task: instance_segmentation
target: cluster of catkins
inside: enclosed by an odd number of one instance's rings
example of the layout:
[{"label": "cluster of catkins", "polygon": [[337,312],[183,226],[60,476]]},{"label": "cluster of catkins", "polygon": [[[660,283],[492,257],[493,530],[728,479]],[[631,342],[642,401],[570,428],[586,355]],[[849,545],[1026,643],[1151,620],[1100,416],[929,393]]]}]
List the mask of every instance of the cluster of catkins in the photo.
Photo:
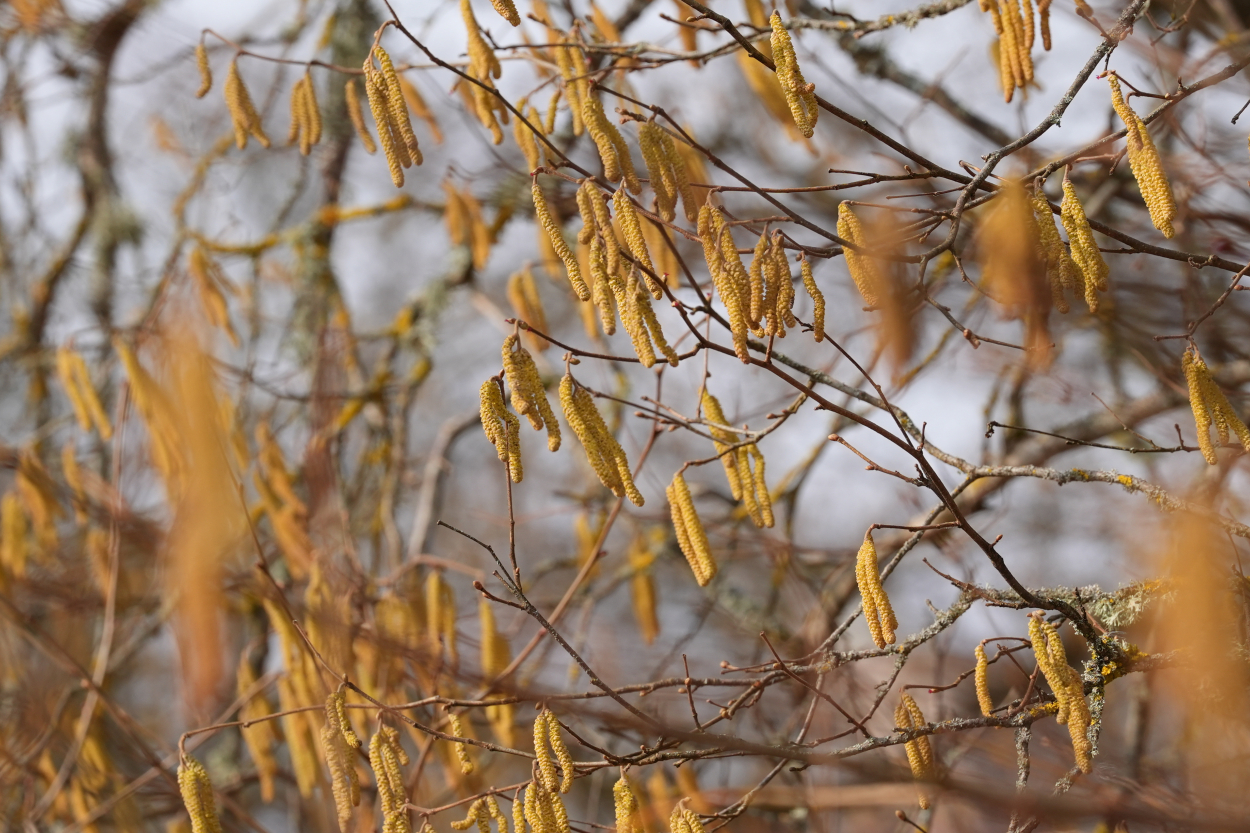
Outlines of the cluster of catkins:
[{"label": "cluster of catkins", "polygon": [[1029,622],[1029,634],[1037,663],[1056,699],[1058,709],[1056,717],[1059,724],[1068,726],[1078,768],[1085,773],[1091,772],[1092,744],[1088,736],[1091,717],[1085,698],[1083,685],[1080,675],[1068,665],[1064,646],[1055,626],[1045,621],[1040,614],[1033,614]]},{"label": "cluster of catkins", "polygon": [[1190,347],[1182,356],[1182,367],[1187,382],[1190,402],[1195,420],[1199,449],[1208,463],[1214,466],[1217,462],[1215,448],[1211,441],[1210,428],[1215,426],[1219,445],[1229,443],[1230,433],[1237,437],[1246,451],[1250,454],[1250,430],[1237,414],[1229,401],[1214,380],[1209,369],[1194,347]]},{"label": "cluster of catkins", "polygon": [[[1000,80],[1006,102],[1012,101],[1016,88],[1025,89],[1034,79],[1032,49],[1035,39],[1035,18],[1032,0],[980,0],[980,10],[990,13],[994,27],[999,39],[995,46],[999,64]],[[1051,0],[1038,0],[1037,11],[1044,49],[1048,51],[1052,48],[1049,24],[1049,9]]]}]

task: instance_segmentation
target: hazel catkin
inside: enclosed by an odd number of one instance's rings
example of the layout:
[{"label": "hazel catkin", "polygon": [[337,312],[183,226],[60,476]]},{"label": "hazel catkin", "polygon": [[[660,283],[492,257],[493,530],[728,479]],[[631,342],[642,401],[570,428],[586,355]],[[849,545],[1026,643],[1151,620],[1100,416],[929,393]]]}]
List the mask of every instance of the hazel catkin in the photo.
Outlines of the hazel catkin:
[{"label": "hazel catkin", "polygon": [[863,604],[863,613],[874,643],[879,649],[895,642],[895,631],[898,626],[892,607],[881,583],[877,553],[870,528],[865,537],[857,556],[856,577]]},{"label": "hazel catkin", "polygon": [[[904,746],[910,768],[916,781],[929,781],[936,777],[936,763],[928,737],[923,735],[905,742]],[[896,727],[902,730],[918,729],[926,725],[924,717],[914,699],[904,690],[894,713]],[[919,791],[918,802],[921,809],[929,809],[931,802],[929,791],[922,787]]]},{"label": "hazel catkin", "polygon": [[838,235],[853,245],[843,248],[843,254],[852,279],[865,302],[871,307],[880,306],[880,293],[885,284],[879,264],[872,258],[854,247],[864,247],[866,235],[861,222],[847,203],[843,202],[839,207],[837,230]]},{"label": "hazel catkin", "polygon": [[584,449],[589,462],[603,484],[619,497],[627,497],[637,506],[644,505],[644,498],[637,489],[625,454],[619,443],[611,433],[594,403],[592,395],[574,380],[570,373],[566,373],[560,384],[560,398],[566,420],[573,429]]},{"label": "hazel catkin", "polygon": [[982,715],[988,717],[993,715],[993,701],[990,695],[988,679],[988,659],[985,651],[984,644],[978,644],[974,652],[976,661],[974,679],[977,698]]},{"label": "hazel catkin", "polygon": [[570,283],[579,300],[586,301],[591,300],[591,293],[582,276],[579,264],[564,238],[559,225],[555,220],[551,212],[545,196],[535,177],[531,183],[531,191],[537,219],[542,228],[546,232],[555,253],[564,264]]},{"label": "hazel catkin", "polygon": [[711,548],[702,523],[695,509],[692,496],[681,472],[675,474],[672,482],[666,490],[675,532],[679,546],[690,566],[699,586],[706,586],[717,573],[717,565],[711,553]]},{"label": "hazel catkin", "polygon": [[212,76],[208,53],[204,43],[201,40],[197,45],[195,51],[198,72],[199,72],[201,83],[196,93],[196,98],[202,98],[212,89]]},{"label": "hazel catkin", "polygon": [[1177,213],[1177,207],[1171,186],[1163,167],[1160,155],[1144,122],[1124,100],[1117,76],[1109,75],[1113,107],[1125,125],[1126,131],[1127,154],[1132,172],[1149,212],[1152,222],[1165,238],[1171,238],[1175,234],[1172,222]]},{"label": "hazel catkin", "polygon": [[793,44],[778,12],[774,12],[769,21],[772,31],[770,44],[777,77],[797,128],[806,139],[812,137],[819,112],[813,85],[806,82],[799,68]]},{"label": "hazel catkin", "polygon": [[1102,256],[1072,182],[1065,176],[1063,183],[1063,196],[1061,204],[1061,220],[1068,235],[1071,247],[1071,259],[1079,269],[1086,302],[1091,313],[1097,310],[1098,303],[1097,292],[1106,292],[1107,280],[1110,270]]}]

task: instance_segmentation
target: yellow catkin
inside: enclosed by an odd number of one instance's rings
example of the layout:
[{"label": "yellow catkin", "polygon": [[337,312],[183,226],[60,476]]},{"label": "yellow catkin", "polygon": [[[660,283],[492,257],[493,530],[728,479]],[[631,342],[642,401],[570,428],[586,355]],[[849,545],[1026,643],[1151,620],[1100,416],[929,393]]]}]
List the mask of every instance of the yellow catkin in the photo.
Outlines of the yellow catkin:
[{"label": "yellow catkin", "polygon": [[575,776],[575,769],[574,762],[561,734],[561,726],[554,713],[546,709],[540,716],[547,722],[547,739],[560,766],[561,772],[561,779],[558,786],[559,792],[567,794],[571,789]]},{"label": "yellow catkin", "polygon": [[[905,743],[905,750],[914,779],[918,781],[932,780],[936,775],[936,764],[928,737],[923,735]],[[927,724],[918,706],[910,695],[903,691],[894,715],[896,726],[903,730],[916,729]],[[920,789],[918,803],[922,809],[929,809],[931,802],[927,789]]]},{"label": "yellow catkin", "polygon": [[402,187],[405,180],[402,161],[400,155],[401,149],[396,146],[390,123],[385,89],[378,84],[381,80],[376,70],[372,68],[371,61],[366,61],[364,77],[364,82],[372,116],[374,120],[380,145],[387,160],[389,170],[393,183],[397,187]]},{"label": "yellow catkin", "polygon": [[644,506],[644,499],[637,489],[625,454],[619,443],[611,433],[594,403],[592,395],[577,383],[569,373],[561,380],[560,397],[566,420],[574,430],[585,450],[588,460],[603,484],[619,497],[627,497],[637,506]]},{"label": "yellow catkin", "polygon": [[551,212],[543,192],[536,179],[533,177],[531,189],[537,220],[549,239],[556,254],[564,264],[571,285],[578,298],[583,301],[590,301],[591,293],[582,276],[579,264],[564,238],[560,227],[556,222]]},{"label": "yellow catkin", "polygon": [[[474,770],[474,764],[469,755],[467,744],[456,742],[452,743],[462,774],[471,774]],[[467,737],[461,716],[454,712],[448,712],[449,733],[457,737]]]},{"label": "yellow catkin", "polygon": [[237,58],[231,62],[223,89],[224,97],[232,120],[236,144],[239,149],[245,148],[250,134],[266,149],[271,145],[261,125],[259,116],[239,72]]},{"label": "yellow catkin", "polygon": [[770,43],[777,76],[796,126],[805,138],[812,137],[819,113],[813,85],[806,82],[799,68],[793,44],[778,12],[774,12],[769,21],[772,31]]},{"label": "yellow catkin", "polygon": [[346,718],[343,692],[335,691],[327,699],[325,709],[326,721],[320,732],[324,756],[331,776],[331,790],[336,806],[336,811],[341,833],[350,833],[352,808],[360,803],[360,788],[352,754],[353,750],[360,747],[361,743]]},{"label": "yellow catkin", "polygon": [[526,170],[531,173],[542,164],[538,143],[531,125],[541,128],[541,123],[538,113],[532,106],[526,108],[524,100],[517,105],[517,110],[524,114],[524,119],[518,118],[514,121],[513,128],[514,139],[521,150],[526,160]]},{"label": "yellow catkin", "polygon": [[184,804],[190,817],[193,833],[222,833],[222,828],[216,810],[213,789],[206,770],[200,762],[190,755],[184,755],[177,772],[177,778]]},{"label": "yellow catkin", "polygon": [[664,221],[671,222],[675,216],[674,210],[677,198],[675,178],[667,157],[663,152],[661,136],[663,132],[655,122],[643,122],[639,127],[639,145],[655,197],[656,211]]},{"label": "yellow catkin", "polygon": [[[843,252],[851,277],[864,300],[872,308],[880,305],[880,293],[884,283],[879,264],[871,257],[850,247],[844,247]],[[861,222],[846,202],[839,205],[839,217],[837,225],[838,235],[849,242],[862,248],[867,238]]]},{"label": "yellow catkin", "polygon": [[813,303],[813,321],[812,325],[815,341],[820,342],[824,339],[825,298],[814,278],[810,262],[805,256],[801,262],[800,267],[802,279],[806,290]]},{"label": "yellow catkin", "polygon": [[1058,705],[1057,722],[1068,725],[1077,765],[1082,772],[1088,773],[1092,767],[1092,743],[1088,737],[1088,730],[1091,719],[1080,675],[1068,665],[1062,640],[1054,626],[1044,620],[1039,612],[1030,616],[1029,633],[1036,660],[1055,696]]},{"label": "yellow catkin", "polygon": [[517,9],[513,0],[491,0],[493,6],[498,13],[513,26],[515,27],[520,25],[520,18]]},{"label": "yellow catkin", "polygon": [[892,607],[881,583],[877,553],[870,529],[866,534],[857,557],[856,578],[863,602],[864,614],[874,642],[879,649],[895,642],[895,631],[898,626]]},{"label": "yellow catkin", "polygon": [[550,405],[537,367],[531,355],[519,342],[516,335],[510,335],[503,341],[502,358],[513,407],[518,414],[526,416],[534,430],[541,430],[546,427],[549,451],[557,451],[561,443],[561,434],[558,422]]},{"label": "yellow catkin", "polygon": [[108,441],[112,436],[112,429],[110,421],[90,377],[89,370],[82,355],[66,345],[58,349],[56,358],[58,375],[74,408],[76,418],[84,431],[89,431],[94,426],[103,440]]},{"label": "yellow catkin", "polygon": [[710,275],[725,307],[733,338],[735,353],[742,362],[746,363],[750,361],[747,338],[750,297],[750,280],[738,257],[731,235],[720,214],[710,203],[705,203],[699,211],[697,227]]},{"label": "yellow catkin", "polygon": [[460,831],[467,830],[476,824],[479,828],[480,833],[489,833],[488,817],[484,817],[484,799],[477,799],[470,804],[464,820],[450,822],[452,829]]},{"label": "yellow catkin", "polygon": [[350,120],[367,153],[372,154],[376,153],[377,147],[365,123],[359,93],[355,79],[349,79],[345,85],[345,101]]},{"label": "yellow catkin", "polygon": [[1039,22],[1039,26],[1044,50],[1049,51],[1052,45],[1050,28],[1049,23],[1049,15],[1051,0],[1038,0],[1037,7]]},{"label": "yellow catkin", "polygon": [[671,366],[678,366],[679,358],[664,336],[651,304],[651,300],[638,278],[639,273],[636,267],[631,267],[629,275],[623,286],[619,280],[611,280],[611,285],[616,296],[622,320],[641,363],[648,368],[656,363],[655,349],[659,349]]},{"label": "yellow catkin", "polygon": [[587,129],[596,145],[603,165],[605,178],[612,182],[622,182],[625,188],[633,193],[640,193],[641,185],[634,168],[629,150],[619,129],[607,118],[601,102],[591,94],[584,98],[582,109],[582,117]]},{"label": "yellow catkin", "polygon": [[[563,96],[568,104],[572,121],[572,128],[575,136],[580,136],[585,128],[583,119],[585,91],[585,81],[582,77],[585,72],[585,64],[580,44],[572,32],[559,38],[560,45],[553,49],[561,77],[564,83]],[[554,115],[557,98],[553,93],[552,104],[548,112],[548,123],[554,125]],[[546,132],[550,134],[553,129],[549,127]]]},{"label": "yellow catkin", "polygon": [[1208,367],[1199,355],[1191,347],[1182,356],[1182,365],[1188,386],[1191,406],[1195,419],[1199,447],[1208,463],[1214,465],[1217,461],[1215,450],[1210,438],[1210,427],[1216,425],[1217,437],[1221,444],[1228,442],[1231,433],[1236,436],[1243,446],[1250,454],[1250,430],[1236,412],[1213,378]]},{"label": "yellow catkin", "polygon": [[461,82],[461,90],[466,93],[480,122],[491,131],[493,144],[499,145],[504,139],[497,114],[507,121],[507,110],[497,96],[492,79],[498,79],[501,74],[501,64],[482,34],[472,10],[470,0],[461,0],[460,8],[468,36],[467,52],[469,57],[469,75],[479,83]]},{"label": "yellow catkin", "polygon": [[[718,398],[711,394],[705,387],[702,394],[701,403],[705,418],[710,423],[716,423],[707,427],[713,438],[714,447],[723,465],[733,498],[740,501],[743,496],[743,483],[739,473],[736,454],[729,450],[741,441],[737,433],[720,426],[729,425]],[[753,484],[747,483],[748,489]]]},{"label": "yellow catkin", "polygon": [[389,55],[380,45],[373,49],[381,70],[381,76],[385,82],[386,98],[391,125],[397,129],[406,149],[414,164],[421,165],[423,158],[414,132],[412,128],[407,105],[399,79]]},{"label": "yellow catkin", "polygon": [[712,555],[711,548],[703,525],[695,509],[693,500],[683,474],[679,471],[674,477],[666,492],[669,501],[672,518],[679,545],[689,564],[699,585],[706,586],[716,574],[718,567]]},{"label": "yellow catkin", "polygon": [[208,53],[205,45],[202,41],[196,45],[195,54],[201,82],[200,86],[196,93],[196,98],[202,98],[211,90],[213,81],[212,76]]},{"label": "yellow catkin", "polygon": [[533,747],[535,754],[539,777],[538,783],[548,791],[555,791],[560,783],[557,775],[555,759],[552,753],[548,739],[550,731],[550,725],[547,719],[547,714],[545,710],[536,716],[533,727]]},{"label": "yellow catkin", "polygon": [[689,222],[695,222],[700,206],[691,185],[689,169],[684,156],[678,149],[672,136],[666,131],[657,127],[661,155],[672,176],[676,191],[681,200],[684,214]]},{"label": "yellow catkin", "polygon": [[1090,311],[1095,312],[1098,305],[1097,292],[1108,290],[1107,280],[1110,270],[1102,256],[1072,182],[1065,177],[1063,184],[1063,197],[1061,203],[1061,220],[1068,235],[1071,247],[1071,258],[1079,270],[1083,283],[1084,296]]},{"label": "yellow catkin", "polygon": [[618,188],[613,197],[613,206],[628,250],[643,271],[648,288],[654,299],[659,300],[664,296],[660,283],[655,277],[655,268],[649,254],[641,228],[640,219],[632,200],[625,192],[625,188]]},{"label": "yellow catkin", "polygon": [[1034,9],[1032,0],[1021,0],[1022,12],[1022,18],[1024,34],[1024,48],[1031,52],[1035,38],[1035,32]]},{"label": "yellow catkin", "polygon": [[289,106],[291,118],[291,123],[286,144],[291,145],[299,142],[301,146],[301,153],[303,153],[303,135],[307,135],[306,100],[303,93],[304,78],[300,78],[292,87]]},{"label": "yellow catkin", "polygon": [[1053,213],[1040,183],[1031,193],[1033,216],[1036,221],[1042,254],[1054,304],[1060,313],[1067,314],[1069,306],[1064,293],[1069,291],[1085,295],[1085,282],[1081,271],[1069,253],[1058,233]]},{"label": "yellow catkin", "polygon": [[1117,77],[1111,74],[1108,78],[1111,87],[1113,107],[1126,126],[1127,153],[1131,169],[1155,227],[1167,238],[1173,237],[1175,233],[1172,223],[1177,213],[1177,206],[1169,180],[1164,170],[1160,156],[1144,122],[1124,100]]},{"label": "yellow catkin", "polygon": [[993,701],[990,695],[988,679],[988,660],[983,643],[978,645],[975,650],[976,665],[974,677],[976,693],[981,713],[987,717],[992,716],[993,710]]},{"label": "yellow catkin", "polygon": [[[606,261],[603,245],[598,235],[591,240],[588,252],[588,267],[592,280],[592,304],[598,311],[599,322],[605,335],[615,334],[616,324],[616,317],[613,299],[618,292],[623,292],[619,278],[611,272]],[[595,335],[592,327],[589,331],[591,335]]]},{"label": "yellow catkin", "polygon": [[635,828],[634,819],[639,807],[638,802],[628,781],[623,773],[613,787],[613,793],[616,828],[617,833],[634,833]]},{"label": "yellow catkin", "polygon": [[[509,277],[506,288],[506,293],[510,303],[519,318],[539,331],[549,332],[545,311],[531,267],[527,265]],[[523,330],[523,337],[531,349],[542,351],[551,346],[547,340],[529,330]]]},{"label": "yellow catkin", "polygon": [[771,241],[770,254],[775,272],[777,293],[775,301],[774,313],[778,321],[778,335],[785,337],[785,328],[793,328],[798,325],[793,313],[793,306],[795,295],[793,280],[788,259],[782,244],[780,232],[775,232]]},{"label": "yellow catkin", "polygon": [[500,460],[506,462],[513,482],[521,482],[523,475],[519,441],[519,419],[507,410],[496,380],[492,378],[486,381],[480,389],[480,414],[483,428],[489,440],[495,447]]},{"label": "yellow catkin", "polygon": [[408,764],[408,757],[398,742],[398,733],[394,728],[383,726],[375,734],[370,742],[369,755],[370,764],[374,771],[380,808],[384,819],[383,833],[409,833],[410,825],[406,805],[408,801],[405,783],[399,766]]}]

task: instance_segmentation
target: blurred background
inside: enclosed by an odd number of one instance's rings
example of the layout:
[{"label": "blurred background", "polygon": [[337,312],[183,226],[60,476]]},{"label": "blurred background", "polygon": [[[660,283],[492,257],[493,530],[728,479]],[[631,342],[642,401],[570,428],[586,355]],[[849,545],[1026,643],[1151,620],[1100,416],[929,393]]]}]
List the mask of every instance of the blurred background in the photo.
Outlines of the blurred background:
[{"label": "blurred background", "polygon": [[[395,715],[449,733],[448,706],[469,738],[527,752],[537,705],[557,714],[581,776],[564,800],[575,830],[609,827],[620,763],[639,800],[641,829],[666,830],[674,805],[735,830],[1245,829],[1246,743],[1246,458],[1234,435],[1211,466],[1200,455],[1180,355],[1193,342],[1237,414],[1247,415],[1247,294],[1234,287],[1250,227],[1246,130],[1232,121],[1247,100],[1247,8],[1229,0],[1153,3],[1079,87],[1057,124],[998,163],[990,185],[1046,170],[1045,196],[1058,205],[1064,165],[1089,218],[1120,236],[1096,235],[1111,274],[1097,309],[1050,310],[1039,342],[990,286],[992,206],[970,205],[948,250],[916,263],[946,237],[963,185],[880,142],[858,119],[944,171],[968,176],[1051,114],[1129,4],[1048,4],[1050,49],[1033,43],[1034,79],[1004,102],[997,4],[719,0],[707,6],[764,50],[774,9],[788,22],[803,76],[848,119],[823,111],[811,139],[801,137],[774,74],[745,52],[718,21],[677,0],[519,0],[516,28],[487,2],[340,0],[268,3],[14,0],[0,5],[0,480],[0,819],[12,830],[191,830],[175,777],[181,743],[210,773],[223,828],[277,831],[339,828],[316,710],[344,676],[398,713],[380,712],[349,691],[349,714],[363,738],[383,724],[400,727],[412,824],[444,829],[491,789],[505,807],[530,773],[526,757],[476,746],[465,774],[454,748]],[[682,362],[640,367],[624,326],[606,336],[535,219],[520,111],[546,126],[539,183],[573,253],[589,264],[574,190],[586,174],[603,179],[599,151],[567,102],[591,84],[644,176],[637,126],[652,116],[675,137],[697,201],[721,207],[747,265],[760,235],[781,229],[790,255],[803,250],[825,301],[823,342],[799,326],[740,363],[731,342],[693,221],[655,222],[650,187],[637,200],[655,267],[669,282],[654,314]],[[857,553],[869,526],[950,522],[908,453],[861,422],[904,436],[879,399],[883,393],[936,448],[926,459],[1023,586],[1081,610],[1105,651],[1053,616],[1090,699],[1097,750],[1091,774],[1075,773],[1069,729],[1028,708],[1055,702],[1027,644],[1030,610],[962,530],[875,532],[899,644],[880,650],[858,614]],[[522,332],[555,408],[567,352],[631,465],[644,505],[623,501],[600,482],[567,422],[557,454],[521,420],[524,479],[514,484],[481,429],[478,398],[518,317],[557,343]],[[393,60],[423,158],[395,188],[383,152],[369,153],[352,122],[346,83],[364,100],[359,68],[379,42]],[[1115,70],[1158,147],[1179,208],[1171,241],[1153,227],[1119,138],[1104,70]],[[776,525],[758,529],[733,495],[707,432],[704,389],[763,454]],[[529,613],[484,599],[473,584],[511,600],[486,549],[438,521],[491,545],[507,567],[511,534],[526,596],[594,672],[655,721],[649,724],[610,700]],[[854,200],[892,288],[885,304],[864,303],[836,240],[841,201]],[[683,469],[720,572],[701,588],[676,541],[665,487]],[[921,808],[892,710],[904,685],[934,726],[932,792]],[[479,114],[467,7],[499,64],[497,93],[517,108],[495,142]],[[238,147],[229,106],[232,61],[268,138]],[[322,135],[305,153],[285,136],[307,71]],[[343,831],[383,825],[367,756],[360,756],[361,801]],[[975,646],[988,639],[994,716],[982,719],[972,676]],[[810,325],[814,306],[795,270],[795,316]],[[197,44],[209,63],[212,89],[198,99]],[[855,420],[799,395],[806,384]],[[378,135],[366,100],[362,129]]]}]

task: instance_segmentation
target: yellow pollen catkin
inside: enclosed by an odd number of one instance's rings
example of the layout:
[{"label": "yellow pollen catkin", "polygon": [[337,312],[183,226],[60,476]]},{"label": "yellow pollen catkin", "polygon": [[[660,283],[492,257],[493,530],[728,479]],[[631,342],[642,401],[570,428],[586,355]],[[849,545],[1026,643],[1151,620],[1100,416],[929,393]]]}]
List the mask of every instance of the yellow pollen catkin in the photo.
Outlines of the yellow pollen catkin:
[{"label": "yellow pollen catkin", "polygon": [[564,264],[571,285],[579,300],[586,301],[591,300],[591,293],[582,276],[580,267],[575,256],[564,239],[562,231],[552,215],[544,194],[536,179],[533,177],[531,191],[537,219],[540,225],[546,233],[556,254]]},{"label": "yellow pollen catkin", "polygon": [[617,833],[634,833],[635,828],[634,819],[639,807],[638,801],[623,773],[620,778],[613,786],[613,793],[616,828]]},{"label": "yellow pollen catkin", "polygon": [[812,137],[819,112],[813,85],[806,82],[799,68],[793,44],[778,12],[774,12],[769,21],[772,31],[770,43],[777,77],[797,128],[806,139]]},{"label": "yellow pollen catkin", "polygon": [[1107,280],[1110,270],[1102,256],[1072,182],[1065,177],[1063,184],[1063,197],[1061,203],[1061,220],[1068,235],[1071,247],[1071,258],[1079,270],[1083,283],[1084,296],[1091,313],[1096,311],[1098,305],[1097,292],[1107,290]]},{"label": "yellow pollen catkin", "polygon": [[484,431],[489,440],[495,447],[500,460],[506,462],[513,482],[520,482],[523,478],[523,471],[520,453],[519,432],[519,419],[507,410],[497,380],[492,377],[485,382],[480,389],[480,416]]},{"label": "yellow pollen catkin", "polygon": [[803,284],[813,302],[814,308],[812,325],[815,342],[821,342],[824,338],[825,299],[822,292],[816,283],[814,278],[810,261],[805,256],[800,263]]},{"label": "yellow pollen catkin", "polygon": [[711,553],[711,548],[701,521],[695,509],[692,496],[681,472],[677,472],[666,491],[669,502],[673,524],[679,545],[689,564],[699,586],[706,586],[717,573],[717,565]]},{"label": "yellow pollen catkin", "polygon": [[[905,742],[905,750],[914,779],[918,781],[932,780],[936,775],[936,762],[927,736],[923,735]],[[925,726],[926,722],[918,706],[910,695],[904,691],[896,708],[894,717],[897,728],[904,730],[915,729]],[[922,788],[919,792],[918,802],[921,809],[928,809],[931,803],[928,790]]]},{"label": "yellow pollen catkin", "polygon": [[[853,281],[864,300],[871,307],[877,307],[881,303],[879,294],[884,283],[879,264],[869,256],[850,247],[843,247],[843,254]],[[856,246],[863,247],[866,236],[861,222],[846,202],[839,205],[839,215],[837,230],[839,236]]]},{"label": "yellow pollen catkin", "polygon": [[1049,15],[1051,0],[1038,0],[1037,8],[1039,20],[1039,26],[1042,38],[1044,51],[1050,51],[1052,45],[1050,28],[1049,23]]},{"label": "yellow pollen catkin", "polygon": [[1196,351],[1190,348],[1182,356],[1182,366],[1187,382],[1191,407],[1194,414],[1199,447],[1208,464],[1216,465],[1217,459],[1210,435],[1210,429],[1213,424],[1217,427],[1217,438],[1221,444],[1228,442],[1230,433],[1236,435],[1244,448],[1250,453],[1250,431],[1216,383],[1208,367]]},{"label": "yellow pollen catkin", "polygon": [[181,794],[190,819],[193,833],[222,833],[222,828],[216,811],[213,788],[207,772],[199,761],[189,755],[183,757],[177,772],[177,778]]},{"label": "yellow pollen catkin", "polygon": [[559,425],[547,399],[545,389],[537,367],[531,355],[519,342],[516,335],[509,335],[502,345],[502,358],[513,407],[519,415],[525,415],[534,430],[541,430],[546,427],[549,451],[557,451],[562,443]]},{"label": "yellow pollen catkin", "polygon": [[895,642],[895,634],[898,624],[880,578],[877,553],[870,529],[866,534],[857,557],[856,577],[863,604],[863,612],[874,643],[879,649]]},{"label": "yellow pollen catkin", "polygon": [[491,0],[493,6],[498,13],[514,27],[520,26],[520,18],[517,9],[513,0]]},{"label": "yellow pollen catkin", "polygon": [[654,277],[655,271],[641,228],[640,220],[633,202],[623,188],[618,188],[613,197],[613,205],[627,248],[642,270],[649,290],[656,301],[664,297],[660,282]]},{"label": "yellow pollen catkin", "polygon": [[532,106],[526,107],[524,101],[518,103],[517,109],[525,115],[524,119],[518,118],[514,121],[513,128],[514,139],[525,157],[527,166],[527,172],[532,172],[541,165],[541,156],[537,140],[530,125],[537,125],[541,130],[541,121],[537,112]]},{"label": "yellow pollen catkin", "polygon": [[197,66],[201,80],[201,84],[196,93],[196,98],[202,98],[212,89],[212,76],[208,53],[205,45],[202,41],[197,44],[195,51]]},{"label": "yellow pollen catkin", "polygon": [[726,309],[734,344],[735,353],[744,364],[750,362],[747,340],[750,306],[750,278],[739,257],[730,231],[720,214],[710,203],[705,203],[698,215],[698,233],[704,249],[704,255],[715,287]]},{"label": "yellow pollen catkin", "polygon": [[616,439],[611,433],[594,403],[592,395],[584,388],[577,384],[571,375],[566,373],[560,384],[560,397],[566,420],[574,430],[584,448],[589,462],[603,484],[619,497],[626,497],[637,506],[644,506],[644,498],[636,488],[625,453]]},{"label": "yellow pollen catkin", "polygon": [[[510,276],[507,283],[506,292],[508,298],[519,318],[539,331],[549,332],[544,308],[531,267],[527,264],[524,268]],[[527,328],[523,333],[523,338],[532,350],[543,351],[551,345],[548,341]]]},{"label": "yellow pollen catkin", "polygon": [[82,355],[66,345],[58,349],[56,359],[58,376],[74,409],[76,418],[84,431],[90,431],[93,425],[99,432],[102,439],[108,441],[112,436],[111,423],[90,377],[90,372]]},{"label": "yellow pollen catkin", "polygon": [[336,691],[328,697],[325,708],[326,722],[320,732],[324,756],[331,776],[331,790],[335,803],[341,833],[350,833],[352,808],[360,803],[360,787],[353,760],[352,750],[360,747],[361,743],[347,721],[344,706],[344,697],[341,691]]},{"label": "yellow pollen catkin", "polygon": [[640,192],[641,186],[634,168],[629,150],[619,129],[607,118],[601,102],[591,94],[584,98],[582,109],[582,117],[587,129],[596,145],[603,165],[605,178],[612,182],[623,182],[626,189],[633,193]]},{"label": "yellow pollen catkin", "polygon": [[665,222],[671,222],[675,216],[674,210],[676,203],[679,185],[671,162],[676,154],[670,155],[665,151],[664,142],[666,135],[662,129],[652,121],[642,123],[639,127],[639,143],[643,158],[648,171],[651,186],[655,195],[657,212]]},{"label": "yellow pollen catkin", "polygon": [[[462,774],[471,774],[474,770],[474,764],[469,755],[467,743],[453,742],[453,746]],[[450,732],[449,733],[457,737],[467,737],[461,716],[454,712],[449,712],[448,716]]]},{"label": "yellow pollen catkin", "polygon": [[548,740],[550,725],[547,720],[547,713],[544,709],[535,719],[533,727],[533,748],[535,753],[541,787],[550,792],[555,791],[559,785],[555,762]]},{"label": "yellow pollen catkin", "polygon": [[978,644],[974,652],[976,660],[975,673],[975,687],[979,706],[983,716],[990,717],[993,712],[993,701],[990,695],[988,679],[988,659],[983,644]]},{"label": "yellow pollen catkin", "polygon": [[1085,697],[1083,685],[1080,675],[1068,665],[1062,640],[1054,626],[1046,621],[1037,613],[1030,616],[1029,635],[1038,665],[1055,695],[1058,705],[1057,722],[1068,726],[1076,763],[1079,770],[1085,774],[1092,770],[1092,743],[1087,735],[1091,717]]},{"label": "yellow pollen catkin", "polygon": [[239,72],[237,58],[231,62],[223,89],[223,93],[232,121],[236,144],[239,149],[245,148],[250,134],[265,148],[270,147],[270,142],[263,130],[259,116]]},{"label": "yellow pollen catkin", "polygon": [[1172,223],[1177,213],[1177,206],[1169,180],[1163,168],[1161,158],[1144,122],[1124,100],[1117,77],[1111,74],[1108,78],[1111,87],[1113,107],[1124,123],[1126,130],[1127,153],[1131,169],[1155,227],[1167,238],[1173,237],[1175,233]]},{"label": "yellow pollen catkin", "polygon": [[404,185],[403,160],[406,156],[406,149],[396,144],[391,125],[385,88],[379,85],[384,82],[368,60],[366,60],[364,78],[366,93],[378,135],[378,139],[388,163],[388,167],[393,183],[397,188]]},{"label": "yellow pollen catkin", "polygon": [[370,764],[374,771],[380,807],[384,820],[383,833],[410,833],[410,824],[406,807],[408,800],[406,789],[400,766],[408,764],[408,758],[398,741],[398,733],[394,728],[384,726],[379,729],[370,742],[369,755]]},{"label": "yellow pollen catkin", "polygon": [[380,45],[373,49],[381,70],[381,76],[385,84],[386,99],[390,123],[397,131],[412,162],[418,166],[422,164],[423,158],[411,125],[408,108],[399,79],[389,55]]},{"label": "yellow pollen catkin", "polygon": [[566,794],[570,791],[575,777],[575,768],[573,759],[561,735],[561,725],[552,711],[546,710],[539,716],[544,716],[548,727],[547,738],[549,742],[561,769],[561,780],[559,784],[559,792]]},{"label": "yellow pollen catkin", "polygon": [[1067,314],[1069,306],[1064,293],[1069,291],[1082,295],[1086,295],[1083,273],[1074,261],[1075,245],[1071,256],[1059,235],[1054,216],[1040,183],[1032,192],[1031,199],[1033,215],[1037,225],[1039,240],[1054,304],[1061,314]]},{"label": "yellow pollen catkin", "polygon": [[367,153],[372,154],[376,153],[377,147],[370,133],[364,120],[361,102],[355,79],[349,79],[345,85],[345,100],[349,118]]}]

